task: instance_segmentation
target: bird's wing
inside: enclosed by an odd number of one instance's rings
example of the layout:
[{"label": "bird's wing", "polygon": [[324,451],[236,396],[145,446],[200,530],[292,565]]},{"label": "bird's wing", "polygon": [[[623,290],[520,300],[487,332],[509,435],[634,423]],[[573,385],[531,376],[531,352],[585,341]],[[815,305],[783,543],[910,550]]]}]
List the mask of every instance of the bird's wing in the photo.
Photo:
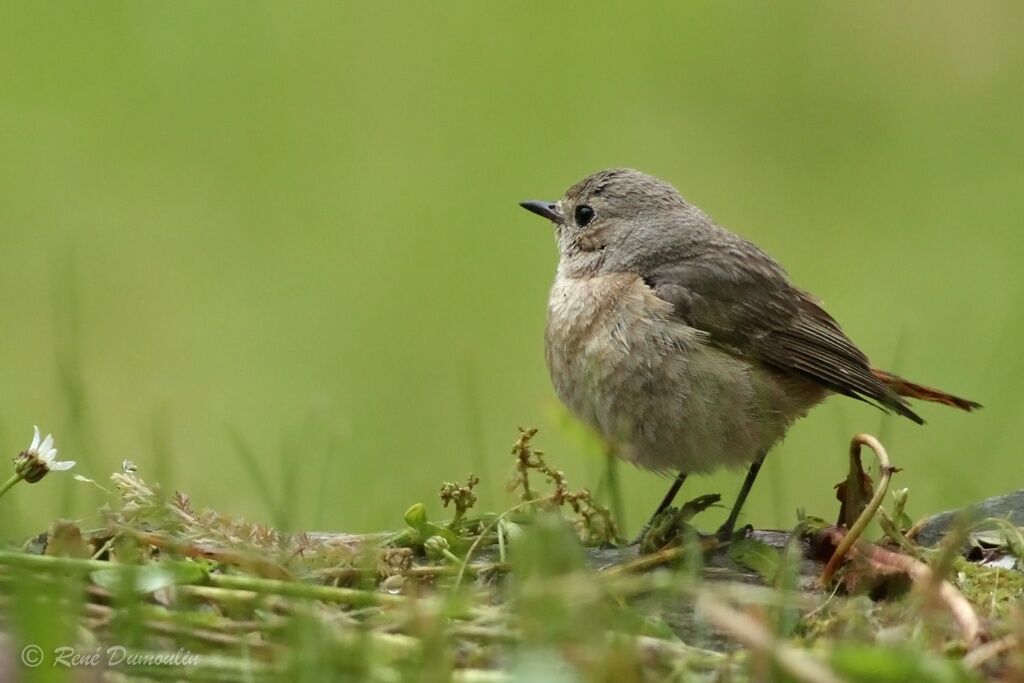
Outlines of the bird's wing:
[{"label": "bird's wing", "polygon": [[711,343],[733,354],[764,365],[786,374],[802,377],[835,392],[875,404],[884,409],[892,410],[918,423],[924,422],[896,393],[873,374],[868,359],[848,338],[837,323],[812,296],[790,284],[783,269],[770,257],[755,246],[730,234],[726,244],[718,244],[714,250],[680,255],[670,262],[651,267],[643,276],[657,296],[672,305],[676,316],[688,325],[708,333]]}]

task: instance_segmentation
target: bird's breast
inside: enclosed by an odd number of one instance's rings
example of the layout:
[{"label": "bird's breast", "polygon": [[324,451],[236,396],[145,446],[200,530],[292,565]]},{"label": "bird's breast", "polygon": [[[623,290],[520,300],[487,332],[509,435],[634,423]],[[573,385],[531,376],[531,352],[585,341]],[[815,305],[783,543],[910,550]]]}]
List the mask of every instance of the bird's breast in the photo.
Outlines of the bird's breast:
[{"label": "bird's breast", "polygon": [[671,305],[656,297],[639,276],[628,274],[610,274],[585,278],[557,277],[550,293],[546,334],[546,356],[549,372],[557,394],[574,413],[610,438],[626,441],[632,433],[635,421],[626,406],[637,394],[650,392],[668,356],[684,356],[700,343],[698,332],[670,321]]},{"label": "bird's breast", "polygon": [[738,466],[747,463],[782,437],[792,420],[821,398],[797,396],[781,375],[711,345],[708,336],[675,317],[671,305],[658,297],[638,275],[612,274],[586,278],[557,277],[550,292],[546,334],[546,360],[556,393],[569,409],[619,448],[619,454],[644,468],[665,471],[705,472],[724,465]]}]

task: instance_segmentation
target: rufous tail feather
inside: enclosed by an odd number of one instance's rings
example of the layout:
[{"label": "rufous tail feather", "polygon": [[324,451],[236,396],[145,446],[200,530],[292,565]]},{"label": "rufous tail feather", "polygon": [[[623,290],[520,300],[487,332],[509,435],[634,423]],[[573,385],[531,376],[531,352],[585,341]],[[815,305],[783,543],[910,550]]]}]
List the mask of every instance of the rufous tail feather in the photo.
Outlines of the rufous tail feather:
[{"label": "rufous tail feather", "polygon": [[877,369],[872,369],[872,374],[898,394],[899,396],[944,404],[967,411],[971,411],[983,407],[979,403],[952,395],[948,393],[909,381],[891,373]]}]

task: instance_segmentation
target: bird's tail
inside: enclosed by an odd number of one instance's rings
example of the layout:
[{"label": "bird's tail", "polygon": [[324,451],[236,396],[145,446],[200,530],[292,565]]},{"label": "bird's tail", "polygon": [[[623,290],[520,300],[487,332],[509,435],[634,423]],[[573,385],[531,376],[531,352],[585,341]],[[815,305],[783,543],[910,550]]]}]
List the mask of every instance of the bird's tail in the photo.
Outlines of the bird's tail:
[{"label": "bird's tail", "polygon": [[971,411],[982,407],[979,403],[952,395],[926,386],[914,383],[888,372],[877,369],[871,369],[873,375],[900,396],[932,402],[940,403],[967,411]]}]

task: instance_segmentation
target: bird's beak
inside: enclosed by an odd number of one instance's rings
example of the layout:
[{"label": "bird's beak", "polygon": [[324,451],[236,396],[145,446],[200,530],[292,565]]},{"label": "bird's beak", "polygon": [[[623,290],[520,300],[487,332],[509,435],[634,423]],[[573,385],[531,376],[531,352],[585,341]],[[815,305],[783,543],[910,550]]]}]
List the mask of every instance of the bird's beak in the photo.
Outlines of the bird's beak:
[{"label": "bird's beak", "polygon": [[556,203],[552,202],[532,200],[533,201],[524,201],[520,203],[521,207],[531,212],[560,224],[564,222],[563,216],[559,213]]}]

